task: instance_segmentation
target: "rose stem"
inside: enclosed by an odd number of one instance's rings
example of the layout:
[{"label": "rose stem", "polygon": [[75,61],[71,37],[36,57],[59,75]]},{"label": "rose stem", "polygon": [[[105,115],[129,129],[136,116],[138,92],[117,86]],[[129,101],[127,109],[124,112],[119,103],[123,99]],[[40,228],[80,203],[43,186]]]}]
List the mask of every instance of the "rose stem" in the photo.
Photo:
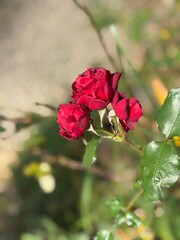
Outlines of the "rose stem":
[{"label": "rose stem", "polygon": [[84,6],[80,4],[77,0],[72,0],[76,5],[76,6],[84,12],[87,16],[98,36],[100,42],[108,59],[109,59],[109,61],[116,71],[120,70],[119,69],[114,60],[110,54],[107,48],[102,35],[99,29],[97,28],[96,23],[92,15],[88,9]]},{"label": "rose stem", "polygon": [[140,149],[134,146],[131,141],[130,141],[126,139],[125,140],[125,141],[121,143],[124,143],[128,145],[134,150],[141,156],[143,155],[143,151]]},{"label": "rose stem", "polygon": [[130,201],[125,210],[125,212],[129,212],[127,211],[131,210],[132,207],[137,200],[142,194],[143,193],[143,189],[140,189],[140,190]]}]

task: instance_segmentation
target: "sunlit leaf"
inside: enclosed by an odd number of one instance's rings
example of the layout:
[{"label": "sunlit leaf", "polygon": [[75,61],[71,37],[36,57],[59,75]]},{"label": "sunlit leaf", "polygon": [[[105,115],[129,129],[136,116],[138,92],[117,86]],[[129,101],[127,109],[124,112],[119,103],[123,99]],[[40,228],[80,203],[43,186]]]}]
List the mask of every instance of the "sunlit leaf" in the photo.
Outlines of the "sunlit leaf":
[{"label": "sunlit leaf", "polygon": [[46,176],[51,174],[52,172],[51,166],[48,163],[44,162],[40,163],[33,161],[31,162],[29,163],[31,164],[25,165],[24,169],[23,167],[23,172],[25,176],[29,177],[34,176],[32,177],[38,178],[42,176]]},{"label": "sunlit leaf", "polygon": [[124,209],[124,199],[121,197],[120,196],[116,197],[116,198],[109,201],[108,204],[109,209],[112,216],[114,216],[120,211]]},{"label": "sunlit leaf", "polygon": [[176,135],[179,136],[180,136],[180,88],[176,88],[178,89],[172,89],[169,93],[164,103],[159,111],[157,118],[157,121],[160,132],[161,132],[168,138],[170,138]]},{"label": "sunlit leaf", "polygon": [[113,233],[110,233],[107,240],[114,240],[114,238],[112,234]]},{"label": "sunlit leaf", "polygon": [[149,199],[154,200],[162,199],[162,188],[167,188],[177,181],[179,174],[178,168],[179,164],[179,158],[173,151],[170,145],[169,145],[165,142],[163,142],[153,141],[145,147],[144,154],[144,155],[141,160],[141,169],[140,184],[142,185],[145,194]]},{"label": "sunlit leaf", "polygon": [[141,219],[135,214],[131,212],[127,212],[125,216],[126,216],[126,222],[128,226],[133,227],[138,227],[141,223]]},{"label": "sunlit leaf", "polygon": [[96,238],[95,236],[95,240],[114,240],[114,238],[111,232],[104,230],[98,232]]},{"label": "sunlit leaf", "polygon": [[98,138],[95,138],[91,139],[88,143],[86,147],[85,153],[83,159],[83,166],[88,167],[90,167],[92,164],[93,163],[96,161],[96,150],[98,143],[101,140]]},{"label": "sunlit leaf", "polygon": [[30,176],[35,176],[36,174],[39,170],[39,163],[37,162],[32,161],[30,164],[26,165],[25,166],[23,169],[23,171],[24,175],[29,177]]},{"label": "sunlit leaf", "polygon": [[128,225],[129,227],[133,227],[133,228],[137,227],[141,224],[141,220],[137,215],[132,212],[124,212],[126,213],[117,214],[115,220],[115,224],[118,226],[122,225],[124,223]]},{"label": "sunlit leaf", "polygon": [[116,47],[117,51],[120,56],[124,55],[124,50],[120,41],[119,34],[115,26],[115,25],[112,24],[110,28],[112,34],[115,42],[116,43]]},{"label": "sunlit leaf", "polygon": [[42,238],[36,235],[29,233],[25,233],[21,236],[21,240],[42,240]]},{"label": "sunlit leaf", "polygon": [[117,214],[115,218],[115,223],[118,227],[119,226],[124,223],[126,223],[126,218],[124,213],[120,213],[122,214]]}]

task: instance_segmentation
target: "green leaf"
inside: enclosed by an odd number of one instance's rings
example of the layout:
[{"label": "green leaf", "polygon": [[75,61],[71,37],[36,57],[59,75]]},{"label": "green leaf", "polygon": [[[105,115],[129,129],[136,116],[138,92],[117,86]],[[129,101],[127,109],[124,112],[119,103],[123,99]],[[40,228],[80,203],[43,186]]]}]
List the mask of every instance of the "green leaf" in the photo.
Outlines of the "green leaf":
[{"label": "green leaf", "polygon": [[127,225],[134,228],[139,226],[141,223],[141,219],[135,214],[131,212],[127,212],[126,215],[126,221]]},{"label": "green leaf", "polygon": [[83,166],[88,167],[90,167],[92,164],[93,163],[96,161],[96,150],[98,143],[101,140],[98,138],[92,138],[88,143],[86,147],[85,153],[83,159]]},{"label": "green leaf", "polygon": [[108,240],[114,240],[114,238],[111,232],[108,237]]},{"label": "green leaf", "polygon": [[21,240],[42,240],[42,238],[33,234],[29,233],[25,233],[21,236]]},{"label": "green leaf", "polygon": [[104,230],[98,232],[96,238],[95,236],[95,240],[114,240],[114,238],[111,232]]},{"label": "green leaf", "polygon": [[0,126],[0,132],[4,132],[6,129],[4,127]]},{"label": "green leaf", "polygon": [[141,160],[141,169],[140,184],[141,184],[145,194],[150,200],[161,200],[162,198],[162,188],[167,188],[169,187],[177,181],[179,174],[178,168],[179,164],[179,158],[173,151],[170,145],[169,146],[166,142],[154,141],[153,141],[145,147],[144,151],[144,155]]},{"label": "green leaf", "polygon": [[117,214],[115,218],[115,225],[119,226],[124,223],[126,223],[126,218],[125,213],[120,213],[122,214]]},{"label": "green leaf", "polygon": [[119,211],[124,210],[124,199],[122,197],[118,196],[116,198],[109,201],[108,204],[109,210],[112,216],[114,217]]},{"label": "green leaf", "polygon": [[124,56],[124,49],[122,48],[119,36],[119,34],[115,26],[115,25],[112,24],[110,28],[112,34],[115,41],[116,45],[117,52],[119,56]]},{"label": "green leaf", "polygon": [[133,228],[137,227],[141,224],[141,220],[137,215],[132,212],[124,212],[126,213],[117,214],[115,219],[115,223],[118,227],[119,226],[124,223],[126,223],[129,227],[133,227]]},{"label": "green leaf", "polygon": [[157,121],[160,132],[162,132],[167,138],[171,138],[176,135],[176,136],[180,136],[180,88],[176,88],[178,89],[172,89],[169,93],[164,103],[159,111],[157,118]]}]

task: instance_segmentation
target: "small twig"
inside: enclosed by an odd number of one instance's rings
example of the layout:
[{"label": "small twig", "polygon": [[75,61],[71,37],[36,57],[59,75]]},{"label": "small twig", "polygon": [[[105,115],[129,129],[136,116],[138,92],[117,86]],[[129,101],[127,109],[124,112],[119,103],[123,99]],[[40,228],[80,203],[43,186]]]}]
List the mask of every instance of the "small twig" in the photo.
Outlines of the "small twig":
[{"label": "small twig", "polygon": [[56,158],[52,156],[51,157],[45,156],[45,160],[48,161],[52,163],[52,162],[60,164],[60,165],[73,170],[80,171],[85,171],[103,178],[111,181],[117,183],[121,182],[121,179],[119,177],[115,176],[108,172],[98,167],[92,166],[89,168],[83,166],[82,163],[71,159],[67,159],[63,157]]},{"label": "small twig", "polygon": [[14,132],[12,133],[8,136],[0,138],[0,140],[4,141],[7,140],[15,135],[17,132]]},{"label": "small twig", "polygon": [[132,142],[126,139],[124,142],[121,142],[127,144],[128,145],[134,150],[141,156],[143,155],[143,150],[142,150],[139,148],[138,148],[132,144]]},{"label": "small twig", "polygon": [[109,59],[109,61],[116,71],[120,70],[119,69],[113,58],[109,52],[107,48],[102,35],[100,30],[97,28],[96,23],[92,15],[88,9],[88,8],[82,5],[76,0],[72,0],[80,10],[82,10],[87,16],[88,17],[91,24],[96,32],[100,42],[108,59]]},{"label": "small twig", "polygon": [[140,190],[130,201],[125,210],[125,212],[126,212],[130,211],[134,204],[137,200],[142,194],[143,193],[143,189],[140,189]]},{"label": "small twig", "polygon": [[48,108],[53,111],[57,111],[58,110],[54,107],[48,104],[38,103],[40,102],[36,102],[34,103],[38,106],[42,106]]}]

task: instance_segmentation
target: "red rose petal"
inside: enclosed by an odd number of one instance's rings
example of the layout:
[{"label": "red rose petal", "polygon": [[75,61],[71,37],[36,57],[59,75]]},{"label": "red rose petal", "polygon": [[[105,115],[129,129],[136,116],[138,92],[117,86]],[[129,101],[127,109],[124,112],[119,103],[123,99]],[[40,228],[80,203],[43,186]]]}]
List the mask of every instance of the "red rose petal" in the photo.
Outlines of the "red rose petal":
[{"label": "red rose petal", "polygon": [[90,110],[90,106],[89,108],[90,103],[93,99],[94,98],[84,95],[82,96],[80,96],[78,100],[77,98],[77,103],[80,104],[84,105],[88,107]]},{"label": "red rose petal", "polygon": [[59,133],[61,135],[65,138],[70,140],[74,140],[77,139],[82,136],[86,128],[88,128],[89,124],[89,112],[87,108],[75,103],[70,103],[66,104],[61,104],[58,109],[58,112],[57,121],[59,125],[60,130]]},{"label": "red rose petal", "polygon": [[124,120],[128,119],[128,112],[127,105],[128,103],[126,98],[124,98],[117,103],[116,104],[114,108],[115,111],[117,115],[120,120]]},{"label": "red rose petal", "polygon": [[[75,81],[72,85],[73,94],[72,94],[71,98],[78,103],[84,105],[93,110],[97,110],[107,106],[108,103],[111,102],[115,91],[117,88],[118,83],[121,73],[117,73],[111,74],[109,70],[107,70],[104,68],[90,68],[77,77]],[[95,106],[96,101],[97,102],[97,106]],[[92,105],[90,102],[93,101]]]},{"label": "red rose petal", "polygon": [[137,101],[135,97],[132,97],[128,100],[129,104],[130,107],[134,105]]},{"label": "red rose petal", "polygon": [[130,114],[129,119],[134,122],[137,122],[138,120],[142,115],[142,109],[138,101],[131,107],[130,112]]},{"label": "red rose petal", "polygon": [[117,72],[113,74],[112,75],[112,88],[115,90],[117,90],[118,83],[120,78],[122,74],[122,73]]},{"label": "red rose petal", "polygon": [[96,99],[98,100],[92,100],[89,104],[89,109],[92,110],[99,110],[105,108],[108,104],[108,102],[104,102],[100,100]]}]

